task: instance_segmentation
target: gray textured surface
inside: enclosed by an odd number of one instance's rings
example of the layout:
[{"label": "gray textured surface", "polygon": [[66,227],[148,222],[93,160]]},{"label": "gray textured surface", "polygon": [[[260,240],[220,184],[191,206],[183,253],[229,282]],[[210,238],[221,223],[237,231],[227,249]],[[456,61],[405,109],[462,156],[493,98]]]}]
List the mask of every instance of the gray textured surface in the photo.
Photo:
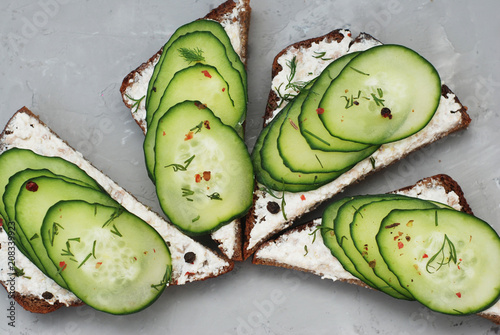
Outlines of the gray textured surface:
[{"label": "gray textured surface", "polygon": [[[203,16],[220,2],[195,0],[171,1],[21,0],[0,2],[0,123],[2,127],[16,110],[25,105],[94,164],[146,204],[158,209],[154,188],[147,176],[142,153],[143,135],[121,102],[119,87],[124,76],[157,51],[179,25]],[[475,214],[487,221],[500,231],[500,158],[499,133],[500,44],[498,40],[500,2],[453,0],[383,1],[253,0],[248,63],[249,85],[248,144],[251,149],[259,132],[270,85],[270,68],[274,55],[290,43],[321,35],[336,28],[350,28],[354,34],[364,31],[387,43],[400,43],[417,50],[437,67],[443,79],[468,107],[473,121],[469,129],[441,141],[348,190],[348,194],[384,192],[413,183],[421,178],[438,173],[448,173],[460,183]],[[378,334],[499,334],[499,327],[476,316],[457,318],[433,313],[415,303],[397,301],[382,294],[296,272],[254,265],[246,262],[227,275],[211,280],[168,289],[152,307],[138,314],[120,317],[107,315],[85,307],[60,310],[49,315],[35,315],[16,308],[16,328],[8,327],[6,318],[9,301],[6,292],[0,292],[0,333],[31,334],[82,334],[99,333],[190,334],[199,332],[223,334]]]}]

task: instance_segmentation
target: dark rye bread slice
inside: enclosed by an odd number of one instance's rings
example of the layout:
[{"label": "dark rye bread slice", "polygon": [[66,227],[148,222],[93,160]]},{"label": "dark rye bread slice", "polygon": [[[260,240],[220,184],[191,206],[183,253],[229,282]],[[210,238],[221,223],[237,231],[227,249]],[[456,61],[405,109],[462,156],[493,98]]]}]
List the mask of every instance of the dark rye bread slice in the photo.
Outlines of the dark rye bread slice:
[{"label": "dark rye bread slice", "polygon": [[[341,268],[340,264],[323,243],[322,235],[316,229],[322,223],[320,218],[293,228],[289,228],[275,239],[269,240],[260,246],[253,256],[252,264],[266,265],[279,267],[311,273],[322,277],[349,283],[368,288],[370,287]],[[419,198],[426,199],[426,190],[432,190],[434,195],[439,191],[446,200],[447,204],[460,211],[473,215],[472,211],[459,184],[447,175],[441,174],[423,179],[414,184],[389,193],[402,194]],[[490,309],[478,314],[500,325],[500,314]],[[497,302],[497,311],[500,306],[500,302]],[[337,277],[332,273],[336,269]],[[296,243],[300,240],[306,243]]]},{"label": "dark rye bread slice", "polygon": [[[228,0],[211,11],[202,19],[213,20],[219,22],[227,31],[229,26],[234,34],[229,35],[232,43],[242,62],[246,65],[247,55],[248,35],[251,13],[250,0]],[[163,50],[161,49],[156,53],[150,59],[128,74],[123,80],[120,90],[123,101],[127,107],[131,109],[132,116],[141,129],[146,135],[147,130],[145,106],[145,99],[140,99],[146,94],[147,84],[151,78],[152,72],[161,55]],[[232,260],[239,261],[243,260],[243,254],[242,250],[243,240],[243,223],[242,219],[238,219],[229,224],[212,234],[212,238],[217,244],[222,253]]]},{"label": "dark rye bread slice", "polygon": [[[262,243],[277,233],[289,227],[304,214],[315,209],[323,202],[341,192],[350,185],[356,184],[368,176],[380,170],[401,160],[413,152],[426,146],[456,131],[467,128],[471,121],[466,109],[449,87],[443,84],[441,102],[436,115],[426,128],[407,139],[383,146],[372,155],[374,159],[368,158],[362,161],[350,170],[340,176],[335,180],[315,191],[296,193],[285,192],[287,220],[284,220],[281,210],[277,211],[268,209],[276,209],[279,201],[268,193],[263,186],[257,184],[254,194],[254,206],[250,209],[245,225],[244,254],[245,259],[252,255]],[[303,52],[316,43],[322,42],[341,43],[346,39],[350,43],[349,52],[363,50],[381,43],[378,40],[366,33],[359,34],[356,38],[352,38],[351,33],[346,30],[335,30],[320,37],[292,44],[279,53],[275,58],[272,65],[272,77],[273,83],[269,95],[263,122],[264,127],[271,121],[275,114],[277,109],[283,108],[286,104],[274,88],[281,84],[274,81],[284,69],[280,64],[286,64],[286,57],[290,58],[294,53]],[[397,155],[393,157],[388,154],[389,150],[399,150]],[[313,57],[308,57],[307,62],[317,62],[319,58]],[[307,200],[301,201],[292,201],[303,196]],[[297,73],[299,71],[301,64],[298,60],[297,65]],[[300,209],[295,210],[294,205],[300,204]],[[259,233],[253,233],[259,225]],[[319,191],[323,196],[319,198],[318,193]],[[278,190],[274,190],[278,194],[282,194]],[[304,79],[296,78],[297,82]],[[313,79],[308,77],[305,81]],[[336,58],[342,55],[336,54]]]},{"label": "dark rye bread slice", "polygon": [[[12,148],[29,149],[40,155],[60,157],[77,165],[101,185],[108,194],[130,212],[136,215],[155,228],[166,241],[172,254],[172,282],[168,285],[182,285],[189,282],[200,281],[216,277],[231,271],[234,267],[234,263],[225,257],[221,256],[182,233],[144,205],[95,167],[67,143],[59,137],[34,114],[25,107],[14,114],[0,135],[0,154]],[[37,313],[47,313],[55,310],[63,306],[78,306],[83,303],[76,297],[56,284],[31,263],[14,245],[8,238],[7,232],[2,228],[0,232],[0,282],[6,289],[10,297],[19,303],[26,310]],[[24,275],[15,276],[9,262],[9,252],[13,253],[16,266],[24,271]]]}]

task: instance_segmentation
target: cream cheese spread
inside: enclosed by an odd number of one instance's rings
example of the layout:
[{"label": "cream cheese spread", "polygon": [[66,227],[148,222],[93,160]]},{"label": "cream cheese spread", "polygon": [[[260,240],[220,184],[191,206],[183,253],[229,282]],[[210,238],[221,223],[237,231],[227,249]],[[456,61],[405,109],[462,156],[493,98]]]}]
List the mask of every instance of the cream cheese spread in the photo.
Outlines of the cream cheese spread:
[{"label": "cream cheese spread", "polygon": [[[78,152],[73,149],[36,119],[25,113],[20,112],[15,115],[8,124],[1,142],[3,145],[0,150],[2,152],[14,147],[28,149],[40,155],[60,157],[77,165],[100,184],[108,194],[130,212],[134,214],[152,226],[167,242],[172,256],[173,272],[173,281],[178,284],[199,280],[218,275],[227,268],[230,264],[210,250],[182,233],[155,213],[139,202],[130,194],[93,166]],[[52,304],[56,301],[69,305],[75,302],[76,297],[70,292],[61,288],[57,284],[47,277],[16,248],[15,253],[16,266],[24,270],[25,276],[16,277],[15,287],[16,291],[23,295],[32,295],[42,299],[43,292],[51,292],[55,297],[49,300]],[[3,283],[11,279],[10,271],[7,265],[9,261],[7,249],[8,238],[6,232],[2,231],[0,235],[0,242],[2,246],[0,250],[0,279]],[[184,259],[184,255],[188,252],[192,252],[197,256],[192,263],[187,263]]]}]

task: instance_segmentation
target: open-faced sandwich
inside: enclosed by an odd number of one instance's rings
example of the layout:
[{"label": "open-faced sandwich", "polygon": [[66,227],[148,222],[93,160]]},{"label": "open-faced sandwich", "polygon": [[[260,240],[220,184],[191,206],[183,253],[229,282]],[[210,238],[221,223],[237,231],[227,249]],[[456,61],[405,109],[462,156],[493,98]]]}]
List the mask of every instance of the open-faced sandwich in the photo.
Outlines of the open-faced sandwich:
[{"label": "open-faced sandwich", "polygon": [[221,251],[230,259],[242,260],[242,218],[251,207],[253,194],[253,168],[244,140],[244,126],[247,104],[246,58],[249,22],[251,9],[248,0],[228,0],[204,17],[178,28],[162,48],[146,62],[127,75],[122,84],[121,91],[125,103],[131,110],[133,117],[145,134],[144,147],[145,160],[150,178],[155,184],[160,205],[171,222],[188,235],[210,235],[218,244]]},{"label": "open-faced sandwich", "polygon": [[53,132],[28,109],[24,108],[13,115],[0,136],[0,185],[2,200],[0,204],[0,281],[10,296],[28,311],[45,314],[64,306],[87,305],[112,314],[127,314],[141,310],[155,301],[168,285],[179,285],[218,276],[232,270],[233,263],[187,236],[137,200],[94,166]]},{"label": "open-faced sandwich", "polygon": [[443,83],[434,67],[416,52],[400,45],[385,45],[364,32],[355,39],[347,29],[333,31],[323,36],[296,43],[286,48],[275,57],[272,69],[272,84],[264,120],[264,127],[256,143],[252,153],[257,182],[254,194],[254,203],[246,220],[244,251],[246,259],[264,242],[275,234],[289,227],[304,214],[341,192],[348,186],[359,182],[367,176],[403,158],[409,154],[451,133],[468,127],[470,118],[454,93]]},{"label": "open-faced sandwich", "polygon": [[500,323],[500,237],[490,225],[474,216],[459,185],[447,175],[436,175],[422,180],[411,186],[386,194],[345,197],[329,204],[320,218],[288,230],[278,237],[261,245],[254,255],[253,263],[276,266],[313,273],[327,279],[346,282],[378,290],[399,299],[416,300],[433,310],[451,315],[466,315],[476,313],[496,323]]}]

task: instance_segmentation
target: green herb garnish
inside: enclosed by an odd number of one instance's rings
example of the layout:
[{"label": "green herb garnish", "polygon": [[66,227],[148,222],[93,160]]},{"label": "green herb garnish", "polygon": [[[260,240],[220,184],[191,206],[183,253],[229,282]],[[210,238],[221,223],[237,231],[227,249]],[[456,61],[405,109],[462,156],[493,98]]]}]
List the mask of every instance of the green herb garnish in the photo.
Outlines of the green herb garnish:
[{"label": "green herb garnish", "polygon": [[12,265],[14,271],[13,275],[17,277],[24,276],[25,274],[24,270],[20,268],[19,269],[16,265]]},{"label": "green herb garnish", "polygon": [[190,63],[195,62],[201,62],[206,60],[203,56],[203,52],[201,49],[197,48],[189,49],[191,48],[180,48],[178,50],[180,54],[186,61]]},{"label": "green herb garnish", "polygon": [[131,112],[136,113],[138,110],[142,101],[146,96],[147,95],[144,95],[140,98],[139,99],[135,99],[130,96],[126,94],[125,95],[126,97],[134,102],[133,106],[132,104],[132,108],[133,110],[135,106],[135,108],[136,109]]},{"label": "green herb garnish", "polygon": [[51,238],[51,246],[53,246],[54,239],[56,235],[58,235],[59,228],[63,229],[64,231],[64,227],[63,227],[59,224],[55,222],[53,222],[52,229],[50,229],[49,228],[48,233]]},{"label": "green herb garnish", "polygon": [[182,196],[187,198],[186,199],[186,200],[191,201],[193,201],[193,199],[189,198],[188,197],[192,195],[194,195],[195,192],[187,188],[181,188],[182,192]]},{"label": "green herb garnish", "polygon": [[78,267],[79,268],[85,264],[88,259],[92,256],[92,253],[89,253],[86,257],[80,264]]},{"label": "green herb garnish", "polygon": [[323,60],[325,61],[333,59],[331,58],[325,58],[326,52],[319,52],[315,51],[313,57],[319,59]]},{"label": "green herb garnish", "polygon": [[118,230],[115,224],[113,224],[113,229],[109,231],[112,233],[120,237],[122,237],[122,235]]},{"label": "green herb garnish", "polygon": [[359,73],[360,74],[367,76],[371,75],[370,74],[363,72],[351,66],[350,67],[351,69]]},{"label": "green herb garnish", "polygon": [[188,159],[185,162],[184,160],[184,165],[180,164],[172,164],[165,166],[165,168],[172,167],[173,167],[174,172],[181,171],[186,171],[188,167],[191,163],[195,157],[195,154]]},{"label": "green herb garnish", "polygon": [[303,131],[304,132],[308,134],[326,145],[330,146],[331,144],[329,143],[325,140],[324,140],[315,134],[306,129],[302,129]]},{"label": "green herb garnish", "polygon": [[426,271],[431,274],[437,272],[444,265],[449,265],[452,261],[455,265],[457,263],[457,259],[456,250],[454,245],[445,233],[443,243],[441,247],[436,254],[432,256],[429,260],[426,265]]},{"label": "green herb garnish", "polygon": [[102,228],[106,227],[108,225],[114,220],[120,216],[124,211],[124,209],[120,207],[121,208],[118,208],[113,212],[108,220],[103,224]]}]

